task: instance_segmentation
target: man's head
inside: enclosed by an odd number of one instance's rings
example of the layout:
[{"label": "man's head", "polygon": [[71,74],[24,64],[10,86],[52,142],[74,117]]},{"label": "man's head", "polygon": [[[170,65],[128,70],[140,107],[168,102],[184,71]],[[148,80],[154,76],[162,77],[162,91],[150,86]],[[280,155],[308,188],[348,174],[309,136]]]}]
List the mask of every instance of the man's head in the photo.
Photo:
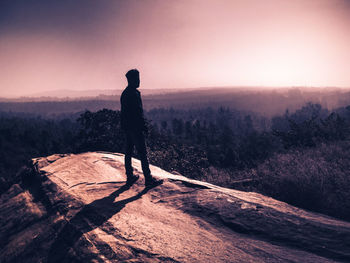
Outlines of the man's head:
[{"label": "man's head", "polygon": [[138,88],[140,84],[140,82],[139,71],[136,69],[131,69],[125,75],[128,81],[128,85],[129,87]]}]

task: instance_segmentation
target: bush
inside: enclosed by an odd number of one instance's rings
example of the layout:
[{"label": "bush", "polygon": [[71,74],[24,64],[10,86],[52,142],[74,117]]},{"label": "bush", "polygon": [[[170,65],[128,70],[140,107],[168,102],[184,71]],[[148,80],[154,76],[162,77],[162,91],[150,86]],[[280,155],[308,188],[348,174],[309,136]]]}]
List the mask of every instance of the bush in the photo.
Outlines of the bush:
[{"label": "bush", "polygon": [[105,109],[95,112],[85,111],[77,120],[80,125],[80,130],[78,134],[77,141],[78,146],[77,147],[77,152],[88,151],[103,151],[120,152],[124,152],[124,141],[125,143],[124,133],[121,128],[120,123],[121,116],[120,111],[116,111]]},{"label": "bush", "polygon": [[350,188],[350,141],[339,141],[322,145],[314,148],[304,149],[296,149],[284,154],[277,154],[267,160],[255,169],[246,170],[239,173],[239,176],[246,178],[253,178],[258,180],[259,184],[251,189],[278,199],[299,207],[331,215],[343,219],[350,220]]}]

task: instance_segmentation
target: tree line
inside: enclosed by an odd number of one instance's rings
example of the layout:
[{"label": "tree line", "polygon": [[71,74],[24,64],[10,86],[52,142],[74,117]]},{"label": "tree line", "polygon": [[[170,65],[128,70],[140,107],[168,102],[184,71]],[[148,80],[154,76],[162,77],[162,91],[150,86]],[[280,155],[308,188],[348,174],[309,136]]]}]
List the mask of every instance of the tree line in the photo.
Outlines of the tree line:
[{"label": "tree line", "polygon": [[[350,107],[340,108],[335,111],[330,112],[318,104],[310,103],[292,113],[286,112],[282,115],[270,119],[253,113],[246,113],[226,108],[214,109],[210,108],[191,110],[157,109],[147,112],[149,132],[147,141],[148,145],[150,162],[170,171],[176,171],[188,177],[200,179],[204,171],[212,167],[220,169],[240,170],[254,167],[268,158],[276,152],[282,152],[294,147],[314,147],[322,142],[348,139],[349,133]],[[104,109],[94,112],[86,111],[76,119],[43,119],[39,117],[25,117],[7,116],[3,113],[0,119],[0,170],[4,188],[8,179],[30,158],[58,153],[75,153],[101,150],[115,152],[123,152],[125,140],[120,125],[120,111]]]}]

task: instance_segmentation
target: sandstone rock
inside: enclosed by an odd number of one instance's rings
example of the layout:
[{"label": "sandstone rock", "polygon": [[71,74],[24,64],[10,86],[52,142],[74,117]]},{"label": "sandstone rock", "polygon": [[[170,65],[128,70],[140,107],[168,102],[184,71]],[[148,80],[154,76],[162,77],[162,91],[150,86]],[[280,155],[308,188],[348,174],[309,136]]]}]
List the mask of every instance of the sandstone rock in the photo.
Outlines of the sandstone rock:
[{"label": "sandstone rock", "polygon": [[139,160],[133,160],[135,172],[140,174],[140,179],[131,186],[126,186],[122,154],[98,152],[80,154],[54,155],[47,157],[33,159],[31,167],[23,170],[17,182],[0,198],[0,262],[286,262],[321,262],[350,261],[350,223],[302,210],[256,193],[249,193],[220,187],[169,173],[155,166],[151,166],[152,174],[156,177],[164,179],[163,185],[150,189],[145,189]]}]

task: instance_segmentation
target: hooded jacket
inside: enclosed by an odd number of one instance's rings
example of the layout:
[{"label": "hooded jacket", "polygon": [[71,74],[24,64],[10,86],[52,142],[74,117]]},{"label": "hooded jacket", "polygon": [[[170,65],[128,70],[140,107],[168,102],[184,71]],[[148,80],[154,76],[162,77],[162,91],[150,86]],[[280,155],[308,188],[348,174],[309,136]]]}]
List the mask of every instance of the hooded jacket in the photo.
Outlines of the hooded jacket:
[{"label": "hooded jacket", "polygon": [[122,93],[120,100],[121,106],[121,126],[123,130],[128,131],[146,131],[146,124],[143,112],[143,108],[142,103],[140,92],[135,88],[127,87]]}]

